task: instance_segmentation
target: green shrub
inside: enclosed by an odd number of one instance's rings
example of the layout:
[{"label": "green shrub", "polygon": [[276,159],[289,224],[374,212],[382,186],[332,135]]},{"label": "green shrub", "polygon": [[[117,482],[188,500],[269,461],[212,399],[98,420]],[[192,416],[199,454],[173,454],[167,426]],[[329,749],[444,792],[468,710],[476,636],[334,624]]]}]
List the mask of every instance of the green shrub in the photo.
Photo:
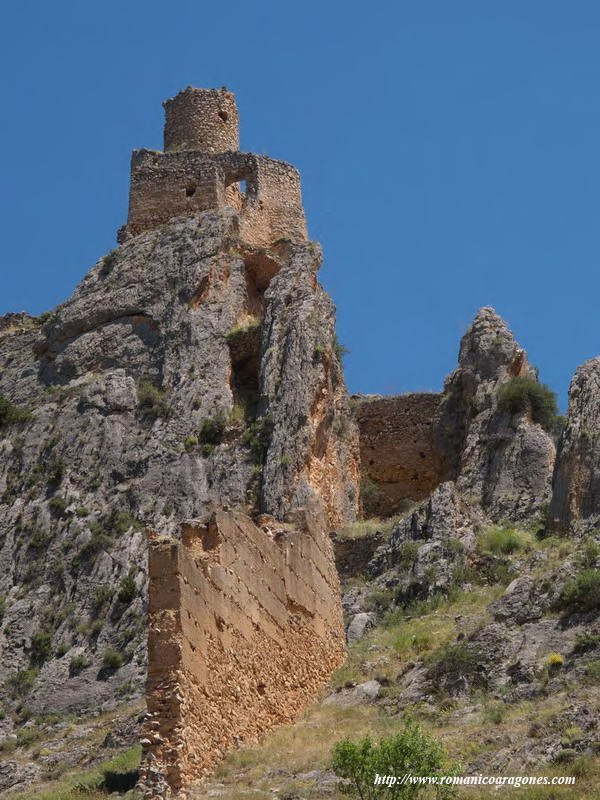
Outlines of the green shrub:
[{"label": "green shrub", "polygon": [[192,451],[198,444],[198,437],[193,435],[192,435],[185,438],[183,443],[184,445],[184,449],[188,452]]},{"label": "green shrub", "polygon": [[104,668],[110,670],[115,670],[120,668],[123,664],[123,657],[119,652],[112,648],[108,648],[103,655],[102,663]]},{"label": "green shrub", "polygon": [[508,555],[532,547],[527,535],[523,532],[509,527],[493,526],[484,532],[481,536],[479,540],[480,549],[486,552],[504,555]]},{"label": "green shrub", "polygon": [[167,417],[169,414],[169,407],[166,393],[154,385],[151,381],[146,380],[140,382],[137,389],[138,404],[143,414],[148,417],[155,419],[161,417]]},{"label": "green shrub", "polygon": [[66,517],[66,511],[68,504],[64,497],[58,495],[54,495],[49,502],[49,505],[53,512],[60,518]]},{"label": "green shrub", "polygon": [[512,414],[529,410],[533,421],[539,424],[548,432],[556,433],[560,427],[562,418],[558,414],[558,409],[556,395],[548,386],[539,382],[533,378],[525,377],[513,377],[499,387],[498,396],[500,406]]},{"label": "green shrub", "polygon": [[113,588],[107,585],[102,585],[95,587],[92,593],[92,606],[96,614],[107,602],[108,602],[112,599],[114,592]]},{"label": "green shrub", "polygon": [[69,672],[71,676],[77,675],[84,669],[90,666],[92,662],[87,658],[82,655],[78,655],[71,658],[69,665]]},{"label": "green shrub", "polygon": [[594,633],[587,631],[577,633],[575,643],[573,648],[573,652],[576,653],[586,652],[595,648],[600,645],[600,633]]},{"label": "green shrub", "polygon": [[102,258],[100,269],[100,274],[104,277],[108,276],[112,271],[115,265],[117,258],[118,252],[118,248],[111,251],[106,255]]},{"label": "green shrub", "polygon": [[262,465],[265,463],[273,429],[273,424],[271,416],[267,415],[250,424],[242,436],[242,442],[249,448],[255,463]]},{"label": "green shrub", "polygon": [[60,485],[64,476],[65,465],[62,459],[54,459],[47,465],[47,476],[48,482],[54,486]]},{"label": "green shrub", "polygon": [[7,605],[6,601],[7,599],[5,594],[1,593],[0,594],[0,624],[2,623],[6,610]]},{"label": "green shrub", "polygon": [[587,611],[600,608],[600,569],[585,569],[578,576],[567,581],[560,594],[557,603],[557,607],[568,611]]},{"label": "green shrub", "polygon": [[398,565],[404,569],[410,569],[413,565],[417,557],[418,551],[421,543],[414,541],[405,541],[400,547],[398,553]]},{"label": "green shrub", "polygon": [[39,631],[32,635],[31,641],[30,660],[32,665],[36,666],[40,666],[52,656],[52,633]]},{"label": "green shrub", "polygon": [[434,652],[428,660],[430,677],[437,681],[445,676],[466,678],[474,686],[485,688],[487,681],[480,668],[478,652],[474,647],[464,642],[448,644]]},{"label": "green shrub", "polygon": [[226,430],[227,422],[225,415],[222,411],[218,411],[213,417],[204,420],[199,431],[198,440],[202,446],[202,453],[206,456],[211,454],[214,450],[222,441]]},{"label": "green shrub", "polygon": [[338,338],[337,333],[334,333],[332,344],[332,349],[335,356],[339,363],[341,364],[344,356],[350,353],[350,350],[341,343]]},{"label": "green shrub", "polygon": [[0,395],[0,428],[13,423],[22,422],[27,420],[32,416],[29,412],[18,407],[2,395]]},{"label": "green shrub", "polygon": [[600,557],[600,545],[591,537],[585,541],[582,553],[581,552],[580,561],[581,565],[585,568],[595,568]]},{"label": "green shrub", "polygon": [[13,697],[22,697],[28,694],[33,687],[39,671],[37,667],[30,667],[32,668],[20,670],[6,680],[7,685]]},{"label": "green shrub", "polygon": [[345,782],[340,784],[340,792],[366,800],[388,800],[406,798],[416,798],[425,795],[429,797],[447,798],[457,795],[452,785],[438,785],[431,794],[431,787],[426,784],[386,785],[374,783],[377,776],[399,776],[405,775],[429,777],[446,775],[450,776],[456,771],[448,763],[444,748],[413,722],[408,719],[399,733],[376,742],[369,736],[354,742],[348,739],[342,739],[335,744],[332,753],[332,770]]},{"label": "green shrub", "polygon": [[394,592],[390,589],[383,590],[377,590],[370,593],[364,601],[364,607],[365,611],[375,611],[381,613],[389,609],[394,602]]},{"label": "green shrub", "polygon": [[133,575],[130,573],[121,580],[118,596],[118,600],[122,603],[127,605],[131,603],[137,594],[137,587]]},{"label": "green shrub", "polygon": [[28,748],[42,737],[43,731],[38,727],[34,725],[19,730],[17,734],[17,747]]},{"label": "green shrub", "polygon": [[140,528],[139,520],[131,513],[127,510],[113,508],[104,521],[105,528],[112,536],[120,536],[125,533],[131,528]]},{"label": "green shrub", "polygon": [[74,568],[78,568],[85,563],[91,562],[97,554],[103,550],[108,550],[114,545],[114,540],[106,532],[101,524],[97,521],[92,521],[88,526],[91,532],[91,538],[82,547],[73,559],[72,564]]}]

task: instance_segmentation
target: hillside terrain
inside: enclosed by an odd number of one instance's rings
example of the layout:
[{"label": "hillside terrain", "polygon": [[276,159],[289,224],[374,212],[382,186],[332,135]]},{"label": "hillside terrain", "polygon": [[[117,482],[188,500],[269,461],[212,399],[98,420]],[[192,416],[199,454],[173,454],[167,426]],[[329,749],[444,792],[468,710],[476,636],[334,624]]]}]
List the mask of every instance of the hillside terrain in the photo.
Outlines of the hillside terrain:
[{"label": "hillside terrain", "polygon": [[[236,100],[227,90],[188,89],[166,102],[165,152],[138,149],[133,155],[129,218],[119,233],[119,247],[96,262],[66,302],[38,318],[19,312],[0,317],[0,794],[19,800],[72,800],[113,796],[159,800],[175,798],[341,798],[349,788],[332,769],[332,747],[343,738],[396,735],[410,718],[440,745],[445,769],[464,774],[574,776],[576,786],[510,789],[512,798],[600,798],[600,357],[579,366],[572,381],[566,419],[504,320],[490,307],[481,308],[460,342],[458,364],[439,392],[387,397],[347,394],[333,303],[318,281],[322,250],[307,238],[297,170],[283,162],[239,151]],[[492,796],[496,790],[461,788],[457,797]]]}]

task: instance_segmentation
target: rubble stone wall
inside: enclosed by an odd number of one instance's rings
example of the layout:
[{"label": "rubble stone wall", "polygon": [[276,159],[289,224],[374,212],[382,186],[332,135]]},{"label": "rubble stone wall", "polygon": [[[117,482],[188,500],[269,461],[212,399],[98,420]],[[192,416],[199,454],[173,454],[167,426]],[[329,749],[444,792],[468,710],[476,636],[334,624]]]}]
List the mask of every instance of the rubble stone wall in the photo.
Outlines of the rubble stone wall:
[{"label": "rubble stone wall", "polygon": [[433,438],[433,421],[441,399],[441,395],[432,393],[415,393],[401,396],[354,398],[360,400],[355,407],[355,416],[359,429],[364,511],[371,514],[388,515],[400,510],[405,501],[424,499],[442,481],[440,457]]},{"label": "rubble stone wall", "polygon": [[228,750],[240,743],[254,741],[272,727],[295,720],[335,668],[343,661],[345,651],[338,579],[334,564],[332,545],[321,519],[299,511],[290,523],[277,523],[270,517],[261,518],[260,527],[243,513],[222,511],[214,514],[208,523],[184,525],[182,542],[161,538],[151,540],[149,556],[149,633],[148,712],[143,741],[145,751],[141,779],[147,797],[168,797],[212,769]]}]

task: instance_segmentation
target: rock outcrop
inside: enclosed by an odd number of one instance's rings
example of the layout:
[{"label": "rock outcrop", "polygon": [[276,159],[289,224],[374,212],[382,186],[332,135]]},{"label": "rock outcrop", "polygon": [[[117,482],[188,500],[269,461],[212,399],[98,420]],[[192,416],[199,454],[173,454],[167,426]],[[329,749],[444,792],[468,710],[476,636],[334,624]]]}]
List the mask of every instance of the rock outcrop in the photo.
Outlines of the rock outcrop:
[{"label": "rock outcrop", "polygon": [[578,368],[572,380],[569,391],[569,404],[566,425],[562,434],[553,483],[553,494],[550,509],[550,517],[553,524],[565,532],[572,527],[591,529],[598,527],[600,520],[600,356],[586,362]]},{"label": "rock outcrop", "polygon": [[436,435],[446,477],[456,480],[457,489],[473,503],[479,503],[492,520],[514,519],[519,520],[535,517],[549,501],[555,452],[552,436],[532,420],[530,409],[526,407],[516,413],[502,406],[499,399],[499,388],[510,378],[523,377],[536,379],[535,370],[529,365],[525,351],[519,347],[507,325],[492,308],[482,308],[461,341],[458,368],[447,379],[436,423]]},{"label": "rock outcrop", "polygon": [[[0,480],[0,589],[7,599],[0,642],[3,678],[12,681],[15,702],[24,696],[34,712],[74,711],[114,702],[116,689],[124,685],[135,695],[142,691],[146,665],[146,528],[177,536],[181,521],[227,506],[282,516],[300,506],[310,506],[334,524],[353,518],[358,501],[356,431],[348,409],[341,369],[334,352],[334,308],[315,278],[321,254],[309,245],[288,243],[269,253],[248,249],[239,238],[235,211],[227,209],[173,222],[132,239],[92,269],[69,300],[46,319],[10,318],[0,336],[0,394],[28,413],[2,425]],[[267,287],[257,277],[257,265],[268,261],[276,275]]]}]

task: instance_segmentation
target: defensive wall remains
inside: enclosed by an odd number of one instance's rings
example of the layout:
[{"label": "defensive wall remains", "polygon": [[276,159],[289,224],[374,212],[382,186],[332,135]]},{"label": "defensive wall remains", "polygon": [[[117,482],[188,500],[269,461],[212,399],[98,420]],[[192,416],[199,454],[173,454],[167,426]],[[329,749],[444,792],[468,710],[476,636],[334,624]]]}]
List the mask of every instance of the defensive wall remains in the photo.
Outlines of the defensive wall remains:
[{"label": "defensive wall remains", "polygon": [[272,727],[295,720],[345,655],[342,615],[331,541],[322,519],[305,512],[295,512],[285,524],[265,516],[255,523],[243,513],[224,511],[215,513],[207,522],[184,524],[181,541],[152,537],[149,549],[149,668],[141,782],[146,798],[185,796],[185,787],[206,773],[235,745],[255,740]]},{"label": "defensive wall remains", "polygon": [[426,498],[442,480],[442,465],[433,434],[434,420],[442,395],[433,393],[414,393],[396,396],[353,395],[354,414],[359,428],[361,471],[363,486],[363,510],[370,515],[388,516],[402,509],[407,501],[414,501]]},{"label": "defensive wall remains", "polygon": [[281,239],[307,240],[307,233],[298,171],[292,165],[265,156],[239,152],[239,119],[234,95],[225,89],[207,90],[189,87],[165,103],[164,152],[146,149],[135,150],[132,154],[128,220],[118,234],[119,242],[161,225],[174,217],[196,214],[206,210],[231,206],[238,211],[241,237],[249,246],[266,247]]}]

